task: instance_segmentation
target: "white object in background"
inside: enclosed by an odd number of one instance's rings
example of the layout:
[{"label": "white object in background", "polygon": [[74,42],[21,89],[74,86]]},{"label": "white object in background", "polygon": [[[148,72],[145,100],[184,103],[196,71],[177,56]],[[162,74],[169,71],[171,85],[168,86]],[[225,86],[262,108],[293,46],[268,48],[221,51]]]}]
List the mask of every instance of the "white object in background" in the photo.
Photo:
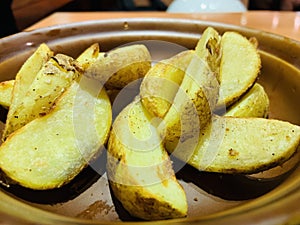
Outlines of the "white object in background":
[{"label": "white object in background", "polygon": [[174,0],[169,6],[166,12],[183,13],[204,12],[242,12],[247,11],[247,9],[245,5],[239,0]]}]

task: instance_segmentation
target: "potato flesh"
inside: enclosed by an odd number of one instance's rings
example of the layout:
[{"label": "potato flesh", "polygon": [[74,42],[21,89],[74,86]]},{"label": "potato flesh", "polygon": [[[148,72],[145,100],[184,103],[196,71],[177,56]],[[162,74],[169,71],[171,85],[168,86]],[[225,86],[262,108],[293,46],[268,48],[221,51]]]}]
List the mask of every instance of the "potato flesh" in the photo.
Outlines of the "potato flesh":
[{"label": "potato flesh", "polygon": [[141,84],[140,91],[140,95],[142,99],[143,104],[147,106],[148,111],[153,115],[162,118],[165,116],[171,105],[181,83],[185,73],[185,71],[190,62],[193,55],[193,51],[185,51],[168,59],[160,61],[151,68],[147,73]]},{"label": "potato flesh", "polygon": [[[223,156],[224,163],[221,161],[208,167],[199,155],[206,154],[210,155],[209,151],[205,151],[210,135],[216,135],[207,131],[211,128],[215,115],[210,122],[210,110],[214,111],[227,106],[232,105],[229,111],[224,116],[247,117],[266,117],[269,106],[269,99],[262,87],[258,84],[254,84],[260,71],[261,62],[257,50],[257,46],[252,44],[249,40],[237,33],[233,32],[225,32],[222,37],[221,42],[221,58],[219,76],[217,67],[219,58],[216,55],[218,48],[213,51],[215,54],[209,58],[203,49],[209,50],[207,43],[200,45],[201,41],[207,41],[209,36],[203,36],[198,43],[198,54],[202,52],[207,63],[212,68],[211,71],[215,71],[216,77],[220,82],[220,98],[215,108],[213,103],[209,104],[206,98],[198,98],[205,95],[196,92],[197,85],[193,87],[193,80],[185,74],[181,85],[186,93],[197,93],[197,97],[190,95],[195,109],[185,112],[182,110],[187,108],[188,98],[182,98],[186,94],[178,91],[174,99],[174,103],[167,112],[163,122],[159,128],[165,140],[164,144],[167,150],[182,160],[201,170],[216,172],[237,173],[235,172],[248,173],[252,173],[256,171],[269,168],[284,162],[296,151],[298,134],[291,135],[292,142],[286,142],[286,149],[276,146],[277,142],[273,142],[272,148],[276,150],[276,148],[281,149],[274,153],[280,158],[272,157],[268,159],[260,161],[256,164],[253,155],[249,158],[253,157],[252,161],[237,160],[235,165],[224,158],[227,154],[226,147],[231,142],[237,143],[236,138],[247,139],[248,135],[245,130],[234,133],[225,139],[226,145],[221,141],[221,145],[211,146],[213,152],[219,150]],[[273,135],[268,129],[260,132],[260,126],[277,126],[278,131],[285,132],[286,129],[292,128],[277,122],[264,121],[259,123],[255,120],[256,127],[251,127],[246,120],[242,124],[240,119],[235,122],[227,118],[223,120],[230,121],[229,125],[234,124],[237,126],[245,126],[257,133],[262,135],[262,141],[264,136]],[[215,90],[218,90],[218,83],[210,84],[211,79],[203,80],[199,81],[197,77],[194,81],[197,81],[205,87],[205,85]],[[248,152],[247,145],[240,144],[236,146],[241,154],[247,156]],[[150,112],[155,108],[144,100],[143,103]],[[257,151],[260,155],[261,147],[266,145],[260,144]],[[255,146],[252,138],[253,143],[245,141],[248,145]],[[192,65],[191,74],[195,74],[197,69],[192,70]],[[242,168],[243,164],[249,164],[248,167]],[[162,74],[161,77],[169,78],[167,75]],[[199,115],[199,123],[195,118]],[[218,94],[211,94],[212,97]],[[181,117],[181,122],[177,117]],[[256,138],[260,139],[259,134]],[[235,153],[232,149],[231,154]],[[186,82],[183,80],[191,80]],[[195,110],[199,107],[200,110]]]},{"label": "potato flesh", "polygon": [[214,74],[218,81],[220,81],[220,66],[222,55],[222,49],[220,45],[221,45],[222,38],[216,30],[211,27],[208,27],[204,32],[200,38],[195,49],[195,52],[199,58],[206,62],[209,68]]},{"label": "potato flesh", "polygon": [[4,81],[0,83],[0,105],[1,105],[5,108],[9,108],[11,104],[12,92],[15,81],[16,80],[7,80],[9,81]]},{"label": "potato flesh", "polygon": [[[211,71],[218,80],[219,78],[219,66],[221,57],[220,52],[220,42],[221,38],[217,32],[217,31],[210,27],[205,30],[205,31],[198,42],[194,52],[193,50],[182,52],[168,59],[162,61],[153,66],[146,75],[141,85],[140,92],[143,103],[151,114],[163,118],[169,109],[174,99],[178,89],[187,73],[194,81],[198,85],[204,86],[209,84],[204,80],[198,80],[202,73],[206,73],[205,70]],[[203,66],[206,69],[199,69]],[[190,84],[190,81],[185,82]]]},{"label": "potato flesh", "polygon": [[290,158],[296,152],[300,142],[300,127],[287,122],[272,119],[256,118],[245,118],[223,117],[214,116],[212,123],[202,131],[202,136],[195,151],[188,161],[188,163],[197,169],[210,172],[231,173],[254,173],[279,165]]},{"label": "potato flesh", "polygon": [[[66,88],[66,93],[62,93],[55,102],[55,107],[48,113],[44,116],[33,120],[23,127],[14,132],[0,147],[0,162],[1,170],[11,179],[23,186],[33,189],[46,189],[57,188],[73,179],[87,164],[89,160],[97,154],[101,153],[100,146],[106,142],[111,125],[112,115],[110,103],[108,96],[100,83],[81,76],[77,83],[73,80],[71,89]],[[84,66],[97,58],[99,51],[99,46],[95,44],[84,51],[77,59],[80,64]]]},{"label": "potato flesh", "polygon": [[[22,99],[20,98],[19,102],[15,104],[10,107],[3,135],[4,140],[12,133],[34,119],[44,115],[48,113],[51,109],[54,104],[55,100],[71,85],[72,81],[79,77],[75,61],[70,57],[62,54],[58,54],[47,61],[37,73],[33,81],[29,86]],[[14,83],[17,84],[17,81]]]},{"label": "potato flesh", "polygon": [[78,56],[76,60],[80,63],[81,66],[84,71],[88,68],[98,59],[100,52],[100,48],[98,43],[94,43],[96,44],[93,44],[86,49]]},{"label": "potato flesh", "polygon": [[155,220],[182,217],[186,216],[187,212],[187,204],[184,191],[181,186],[177,181],[173,171],[171,162],[167,153],[162,147],[160,137],[156,130],[155,126],[151,124],[151,116],[143,107],[139,100],[128,105],[117,117],[113,125],[108,144],[108,154],[107,169],[110,182],[114,195],[118,198],[125,208],[131,215],[147,220]]},{"label": "potato flesh", "polygon": [[222,56],[220,66],[220,96],[217,107],[228,106],[234,102],[254,84],[259,74],[261,66],[261,60],[256,48],[251,42],[240,34],[233,32],[225,32],[222,36],[221,42]]},{"label": "potato flesh", "polygon": [[11,108],[13,108],[12,113],[17,106],[18,106],[24,95],[25,95],[34,79],[37,74],[43,66],[53,55],[53,53],[46,44],[41,44],[36,50],[26,61],[23,65],[18,72],[16,76],[15,81],[13,92],[12,104]]},{"label": "potato flesh", "polygon": [[[198,42],[192,59],[185,72],[185,75],[172,104],[164,119],[161,130],[163,130],[165,138],[164,142],[167,150],[171,153],[173,151],[180,141],[182,143],[186,141],[196,141],[201,128],[202,129],[210,121],[212,112],[218,99],[219,89],[219,84],[216,72],[213,71],[218,71],[218,64],[210,62],[211,58],[218,59],[219,55],[208,57],[208,55],[215,54],[220,54],[220,50],[211,50],[214,49],[218,49],[219,47],[220,38],[218,34],[214,29],[210,28],[205,31]],[[217,66],[217,68],[210,69],[211,65]]]},{"label": "potato flesh", "polygon": [[[87,48],[84,52],[83,51],[77,59],[76,59],[80,64],[83,70],[87,68],[94,62],[97,60],[99,54],[100,54],[99,50],[99,45],[96,43]],[[11,99],[14,94],[12,93],[15,84],[15,80],[11,80],[7,81],[4,81],[0,83],[0,103],[3,107],[8,108],[11,106]]]},{"label": "potato flesh", "polygon": [[[18,72],[15,79],[12,96],[8,114],[7,117],[7,123],[12,120],[14,121],[15,116],[15,112],[18,108],[27,92],[31,84],[34,80],[36,76],[43,66],[53,55],[53,53],[46,44],[41,44],[31,56],[27,59]],[[6,125],[2,137],[3,141],[11,132],[11,125]]]},{"label": "potato flesh", "polygon": [[225,116],[242,117],[261,117],[265,118],[268,116],[269,110],[269,99],[267,94],[264,90],[264,89],[260,84],[256,83],[255,83],[253,87],[248,91],[236,102],[232,105],[229,108],[225,114]]},{"label": "potato flesh", "polygon": [[[92,157],[99,153],[99,150],[104,143],[108,136],[111,120],[111,112],[109,99],[104,90],[100,94],[98,98],[90,94],[88,90],[80,86],[75,82],[61,97],[53,110],[45,116],[35,119],[12,134],[0,147],[0,167],[3,172],[14,181],[25,187],[39,190],[57,188],[73,179],[87,164]],[[76,111],[74,103],[75,99],[81,107]],[[93,112],[94,117],[89,120],[85,116],[91,114],[88,112]],[[83,118],[75,117],[80,114]]]},{"label": "potato flesh", "polygon": [[[133,167],[127,168],[127,165],[119,166],[116,170],[115,174],[117,174],[115,179],[120,179],[122,182],[141,185],[143,187],[138,187],[134,185],[124,185],[112,182],[112,188],[117,194],[120,193],[119,199],[121,199],[122,203],[127,206],[132,214],[138,217],[151,220],[152,219],[171,218],[184,216],[181,210],[180,214],[174,210],[168,210],[171,204],[156,200],[162,192],[173,190],[174,196],[182,194],[175,181],[167,184],[173,188],[163,189],[159,186],[152,186],[148,189],[151,194],[147,195],[143,186],[147,183],[144,178],[150,176],[155,180],[161,178],[161,174],[169,174],[170,166],[168,163],[160,168],[162,172],[150,175],[152,171],[145,171],[140,173],[136,173],[135,166],[148,166],[151,162],[159,160],[161,156],[157,158],[158,155],[154,154],[153,157],[149,157],[145,160],[144,154],[140,154],[132,151],[128,152],[125,162],[131,162]],[[267,160],[272,149],[262,153],[262,158],[256,165],[253,161],[254,155],[246,151],[247,143],[245,142],[230,146],[230,149],[226,149],[221,141],[217,156],[209,165],[205,164],[207,156],[202,155],[208,151],[208,139],[201,138],[201,147],[197,145],[197,150],[190,160],[189,163],[199,169],[212,172],[239,173],[247,173],[264,169],[281,163],[286,160],[292,155],[299,144],[299,127],[295,126],[289,126],[275,122],[270,123],[271,128],[266,129],[259,134],[268,136],[269,129],[277,129],[286,132],[286,138],[293,141],[281,144],[282,148],[287,147],[286,151],[272,154],[273,157],[271,162]],[[232,143],[234,135],[242,135],[247,133],[243,129],[231,133],[230,132],[236,126],[244,126],[255,131],[258,127],[248,125],[248,122],[240,120],[233,121],[226,117],[217,119],[213,116],[213,120],[221,121],[226,120],[227,127],[225,133],[225,142]],[[136,132],[139,139],[147,138],[151,130],[146,132],[140,128],[144,132]],[[142,216],[135,210],[140,207],[141,202],[145,205],[143,209],[144,213]],[[200,133],[208,138],[208,132],[210,126],[200,126],[206,128]],[[241,164],[235,164],[233,159],[248,164],[246,167],[237,167]],[[164,117],[170,106],[166,106],[162,113],[155,116]],[[217,79],[221,81],[222,77],[217,71],[210,70],[215,73]],[[234,97],[234,99],[229,100],[226,104],[230,105],[239,97]],[[253,124],[265,125],[265,121],[259,123],[257,119]],[[280,132],[273,136],[279,138],[284,138]],[[121,81],[119,85],[123,87],[129,83]],[[115,144],[118,148],[123,144],[116,141]],[[193,90],[192,86],[186,85],[185,88]],[[210,62],[212,66],[216,62],[213,58]],[[90,62],[86,61],[86,68],[90,67]],[[146,121],[140,120],[137,124],[141,125]],[[99,51],[94,51],[97,59]],[[116,153],[118,158],[124,153]],[[131,175],[135,173],[136,177],[132,179]],[[110,85],[121,77],[115,76],[116,79]],[[177,203],[177,198],[170,200]],[[183,157],[185,161],[190,155]],[[292,130],[297,130],[295,136]],[[112,139],[118,139],[111,134]],[[154,112],[158,111],[160,107],[156,108]],[[184,77],[178,76],[181,81]],[[200,104],[201,108],[207,108]],[[100,54],[102,58],[105,54]],[[214,138],[210,134],[209,138]],[[245,105],[243,109],[248,108]],[[238,116],[246,116],[244,114],[240,115]],[[159,102],[155,105],[159,106]],[[254,111],[254,114],[259,113]],[[125,132],[123,137],[126,137]],[[239,96],[242,95],[240,91]],[[203,125],[208,124],[204,122]],[[121,194],[123,192],[128,194]],[[240,104],[239,110],[242,105]],[[234,114],[236,117],[238,114]],[[204,115],[204,121],[206,117]],[[87,134],[87,138],[90,136]],[[264,146],[262,143],[260,146]],[[137,200],[137,194],[139,198]],[[242,92],[245,93],[244,89]],[[107,85],[110,87],[115,87]]]}]

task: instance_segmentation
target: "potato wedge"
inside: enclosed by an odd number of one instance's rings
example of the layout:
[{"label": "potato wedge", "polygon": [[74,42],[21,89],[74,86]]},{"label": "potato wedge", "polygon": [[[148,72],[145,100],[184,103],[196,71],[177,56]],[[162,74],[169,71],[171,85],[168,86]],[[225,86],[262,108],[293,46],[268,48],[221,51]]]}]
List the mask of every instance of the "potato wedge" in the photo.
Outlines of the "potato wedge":
[{"label": "potato wedge", "polygon": [[147,73],[144,78],[141,84],[140,91],[140,95],[143,103],[151,114],[158,117],[163,118],[169,109],[177,92],[180,85],[185,74],[185,71],[191,60],[193,56],[193,50],[182,52],[168,59],[163,60],[154,65]]},{"label": "potato wedge", "polygon": [[22,66],[18,72],[16,76],[15,81],[13,92],[12,104],[10,108],[12,108],[12,113],[16,107],[18,107],[19,104],[28,90],[35,77],[40,70],[43,66],[53,55],[53,53],[46,44],[42,43],[36,50],[25,62]]},{"label": "potato wedge", "polygon": [[134,45],[126,46],[117,48],[103,54],[99,54],[98,59],[88,67],[85,71],[84,75],[104,82],[107,89],[121,89],[133,81],[145,76],[147,72],[151,67],[151,56],[147,48],[144,45],[136,44]]},{"label": "potato wedge", "polygon": [[[4,140],[12,133],[34,119],[47,114],[52,108],[56,99],[60,96],[71,83],[79,77],[78,69],[81,70],[75,60],[68,56],[61,54],[57,54],[46,62],[38,72],[22,98],[19,102],[13,104],[13,107],[9,109],[9,111],[2,139]],[[26,79],[21,77],[20,79]]]},{"label": "potato wedge", "polygon": [[11,104],[11,100],[12,96],[13,88],[15,81],[16,80],[10,80],[6,81],[0,82],[0,105],[4,107],[5,108],[9,108]]},{"label": "potato wedge", "polygon": [[213,122],[202,131],[202,136],[196,150],[188,160],[184,152],[180,152],[176,157],[186,160],[191,165],[197,169],[202,171],[226,173],[254,173],[274,167],[281,164],[290,158],[296,152],[300,142],[300,127],[287,122],[272,119],[256,118],[244,118],[224,117],[214,116]]},{"label": "potato wedge", "polygon": [[214,74],[218,81],[220,82],[220,66],[222,55],[223,54],[221,50],[222,50],[221,42],[222,38],[219,34],[214,28],[210,27],[208,27],[203,33],[198,42],[196,46],[195,51],[199,58],[207,63],[209,68]]},{"label": "potato wedge", "polygon": [[98,43],[94,43],[82,52],[76,59],[80,64],[82,69],[85,71],[88,68],[97,60],[100,54],[100,48]]},{"label": "potato wedge", "polygon": [[251,87],[252,87],[258,76],[260,72],[261,65],[261,61],[260,56],[255,45],[249,40],[240,34],[235,32],[227,31],[222,36],[221,45],[222,53],[222,57],[220,65],[220,97],[218,102],[217,107],[227,106],[227,107],[233,103]]},{"label": "potato wedge", "polygon": [[253,87],[248,91],[238,100],[232,105],[230,107],[225,114],[225,116],[240,117],[260,117],[265,118],[268,116],[269,110],[269,99],[267,94],[264,89],[260,84],[256,83],[255,83]]},{"label": "potato wedge", "polygon": [[103,145],[107,140],[110,128],[112,117],[110,101],[104,89],[100,92],[99,96],[95,95],[95,91],[91,89],[96,81],[81,81],[80,84],[74,82],[59,98],[56,103],[56,107],[46,115],[33,120],[10,135],[0,147],[0,168],[10,179],[25,187],[40,190],[57,188],[73,179],[89,162],[92,158],[101,153]]},{"label": "potato wedge", "polygon": [[[53,56],[53,53],[46,44],[42,43],[34,52],[24,63],[18,72],[15,79],[10,107],[9,106],[9,111],[7,117],[7,121],[14,120],[14,113],[17,109],[29,88],[29,87],[35,78],[38,73],[46,62]],[[10,131],[4,131],[3,133],[2,140],[4,140]],[[9,130],[9,127],[5,127],[5,130]]]},{"label": "potato wedge", "polygon": [[[164,118],[164,122],[161,129],[164,132],[166,149],[171,152],[178,146],[178,142],[183,143],[193,139],[197,140],[200,130],[210,122],[211,116],[217,102],[219,91],[219,84],[216,72],[218,70],[218,60],[220,56],[214,54],[220,54],[219,47],[221,38],[217,32],[212,28],[207,28],[199,40],[196,47],[193,58],[187,68],[182,82],[176,94],[172,105]],[[212,70],[211,67],[212,65],[217,67]],[[210,54],[215,56],[208,57]],[[217,60],[214,62],[211,60]]]},{"label": "potato wedge", "polygon": [[185,193],[181,186],[176,179],[168,154],[163,147],[158,133],[150,115],[141,103],[139,99],[136,100],[123,109],[117,117],[113,125],[108,144],[107,171],[111,187],[114,194],[128,212],[133,216],[147,220],[156,220],[183,217],[187,216],[187,203]]},{"label": "potato wedge", "polygon": [[[191,62],[195,51],[196,51],[197,55],[199,61],[204,60],[208,68],[214,73],[216,78],[219,79],[219,66],[221,57],[220,52],[220,37],[217,31],[210,27],[208,27],[203,34],[196,47],[196,50],[191,50],[182,52],[168,59],[163,60],[152,67],[146,75],[141,85],[140,93],[143,103],[150,113],[161,118],[165,116],[171,105],[186,73],[186,70]],[[200,65],[203,62],[199,62]]]},{"label": "potato wedge", "polygon": [[[99,53],[99,45],[96,43],[92,45],[83,52],[80,55],[76,60],[79,62],[83,70],[89,67],[92,62],[96,61],[96,58],[97,60]],[[8,80],[10,81],[6,81],[0,82],[0,105],[7,108],[11,105],[11,98],[13,94],[12,93],[15,82],[15,80]]]}]

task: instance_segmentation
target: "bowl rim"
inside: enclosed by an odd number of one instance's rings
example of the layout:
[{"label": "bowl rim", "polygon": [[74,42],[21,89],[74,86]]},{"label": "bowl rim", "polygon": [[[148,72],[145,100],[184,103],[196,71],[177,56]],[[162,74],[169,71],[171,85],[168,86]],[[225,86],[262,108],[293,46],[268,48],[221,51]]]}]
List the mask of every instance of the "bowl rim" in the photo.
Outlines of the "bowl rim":
[{"label": "bowl rim", "polygon": [[[189,32],[190,37],[200,36],[203,27],[211,26],[217,28],[219,33],[221,34],[228,30],[239,32],[248,38],[253,37],[257,38],[259,41],[259,46],[260,50],[270,52],[276,56],[281,58],[300,68],[300,44],[300,40],[296,40],[282,35],[273,33],[269,31],[265,31],[258,29],[226,23],[188,18],[170,18],[154,17],[150,18],[136,17],[126,17],[122,18],[117,18],[93,20],[52,25],[52,26],[43,27],[31,30],[26,30],[0,39],[0,50],[9,43],[15,40],[24,39],[23,43],[29,47],[33,44],[29,41],[31,36],[38,36],[41,38],[40,42],[46,42],[50,44],[55,43],[55,39],[56,35],[60,35],[61,38],[69,38],[69,32],[71,32],[73,37],[82,35],[81,31],[86,28],[93,28],[94,25],[98,25],[107,29],[103,31],[114,31],[118,30],[119,32],[130,31],[145,31],[149,32],[158,31],[167,31],[175,34],[184,31],[181,27],[187,28],[186,32]],[[149,28],[141,29],[141,23]],[[195,27],[199,27],[199,31],[195,31]],[[283,54],[289,51],[289,55]],[[46,36],[42,36],[41,34],[47,34]],[[161,26],[154,26],[159,24]]]}]

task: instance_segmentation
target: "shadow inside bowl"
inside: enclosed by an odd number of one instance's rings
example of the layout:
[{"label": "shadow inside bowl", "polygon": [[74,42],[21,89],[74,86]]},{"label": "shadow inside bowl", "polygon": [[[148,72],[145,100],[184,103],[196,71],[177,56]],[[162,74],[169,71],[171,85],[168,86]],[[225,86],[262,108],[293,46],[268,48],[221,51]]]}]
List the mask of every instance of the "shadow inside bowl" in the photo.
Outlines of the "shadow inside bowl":
[{"label": "shadow inside bowl", "polygon": [[[106,155],[102,154],[99,158],[96,159],[92,162],[76,176],[73,180],[59,188],[47,190],[34,190],[27,188],[21,186],[17,184],[9,184],[9,186],[2,185],[3,192],[4,191],[14,195],[19,198],[32,203],[45,204],[53,205],[53,204],[66,202],[71,200],[75,198],[81,194],[85,191],[99,179],[105,172],[106,159]],[[5,178],[1,179],[5,181]]]}]

